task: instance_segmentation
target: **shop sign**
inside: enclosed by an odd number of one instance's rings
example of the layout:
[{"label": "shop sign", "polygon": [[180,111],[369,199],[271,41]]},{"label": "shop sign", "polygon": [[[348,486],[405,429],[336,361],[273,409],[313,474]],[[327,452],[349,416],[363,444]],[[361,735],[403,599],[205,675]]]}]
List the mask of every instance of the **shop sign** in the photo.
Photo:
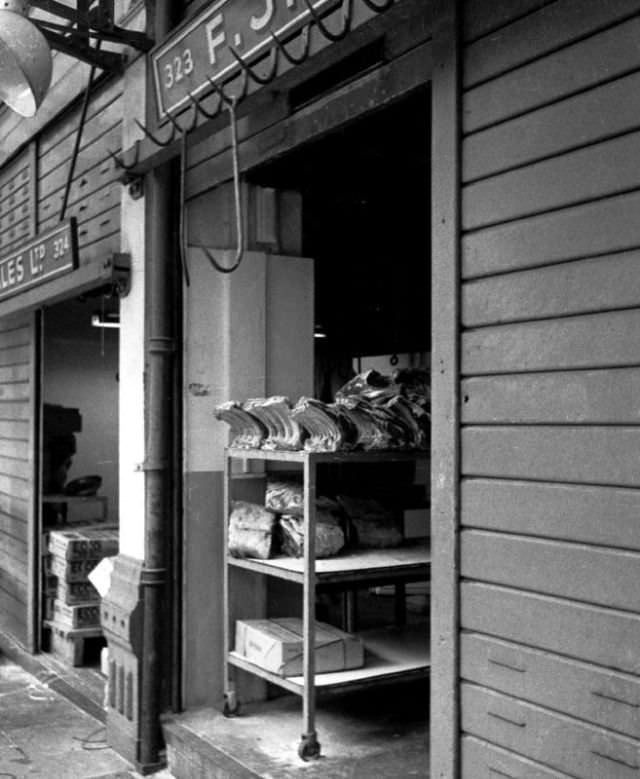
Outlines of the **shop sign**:
[{"label": "shop sign", "polygon": [[[272,31],[279,37],[289,36],[310,20],[311,15],[304,0],[218,0],[177,30],[170,38],[151,53],[158,110],[160,118],[179,111],[190,103],[189,94],[198,97],[212,89],[208,79],[222,83],[241,69],[229,48],[230,45],[242,58],[251,62],[254,58],[266,53],[275,45],[271,36]],[[312,7],[321,14],[340,4],[340,0],[312,0]]]},{"label": "shop sign", "polygon": [[77,231],[75,219],[71,218],[32,239],[18,250],[0,259],[0,300],[6,298],[72,270],[78,266]]}]

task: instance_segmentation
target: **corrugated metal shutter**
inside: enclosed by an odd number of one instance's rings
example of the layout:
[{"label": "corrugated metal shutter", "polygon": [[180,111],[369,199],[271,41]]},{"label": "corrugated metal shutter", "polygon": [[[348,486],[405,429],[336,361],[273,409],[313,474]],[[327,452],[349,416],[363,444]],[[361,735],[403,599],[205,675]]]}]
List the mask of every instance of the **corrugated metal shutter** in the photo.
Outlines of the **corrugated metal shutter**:
[{"label": "corrugated metal shutter", "polygon": [[526,0],[510,3],[466,0],[463,60],[462,237],[461,636],[462,776],[473,779],[501,776],[579,777],[586,779],[640,776],[640,651],[640,338],[640,220],[640,132],[640,1],[614,0],[606,3]]}]

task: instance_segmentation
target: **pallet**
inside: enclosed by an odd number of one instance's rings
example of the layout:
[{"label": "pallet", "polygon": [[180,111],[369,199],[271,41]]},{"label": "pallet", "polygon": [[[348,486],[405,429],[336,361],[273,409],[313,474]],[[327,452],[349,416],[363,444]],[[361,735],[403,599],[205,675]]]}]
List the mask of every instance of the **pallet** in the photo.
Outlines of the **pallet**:
[{"label": "pallet", "polygon": [[65,626],[61,626],[51,621],[47,621],[43,624],[50,630],[50,651],[61,660],[75,667],[83,665],[85,650],[87,642],[103,637],[102,627],[81,628],[71,629]]}]

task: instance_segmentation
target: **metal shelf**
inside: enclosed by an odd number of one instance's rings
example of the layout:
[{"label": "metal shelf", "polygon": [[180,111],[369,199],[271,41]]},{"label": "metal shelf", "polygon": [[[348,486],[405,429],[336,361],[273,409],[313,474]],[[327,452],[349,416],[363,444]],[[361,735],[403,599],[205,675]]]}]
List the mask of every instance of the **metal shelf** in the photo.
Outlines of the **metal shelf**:
[{"label": "metal shelf", "polygon": [[229,673],[230,667],[239,668],[298,694],[302,699],[303,733],[298,752],[305,759],[319,756],[320,749],[315,728],[315,700],[317,691],[323,689],[339,689],[360,685],[378,684],[391,679],[426,675],[430,665],[426,627],[417,636],[404,626],[369,633],[365,638],[365,663],[363,668],[339,672],[315,674],[315,605],[317,587],[334,583],[351,589],[354,582],[388,582],[396,584],[401,591],[407,581],[427,579],[430,566],[430,547],[426,544],[407,544],[397,548],[355,551],[330,558],[315,560],[315,539],[317,466],[324,463],[335,464],[410,462],[428,458],[428,451],[410,450],[343,452],[272,451],[260,449],[228,448],[224,450],[224,549],[228,549],[228,519],[231,509],[232,460],[251,461],[275,461],[301,464],[303,473],[303,511],[304,555],[301,559],[284,557],[266,560],[226,557],[223,580],[224,624],[224,647],[231,649],[232,619],[229,609],[229,569],[237,568],[290,580],[302,584],[302,612],[303,672],[300,676],[283,678],[249,662],[236,652],[228,651],[224,653],[225,714],[233,715],[237,708],[234,684]]},{"label": "metal shelf", "polygon": [[[365,662],[363,667],[341,671],[315,674],[314,687],[316,691],[344,690],[356,687],[367,686],[397,679],[411,677],[423,677],[428,675],[430,667],[429,638],[428,625],[425,621],[422,625],[399,628],[385,628],[362,632],[358,634],[365,646]],[[229,663],[303,697],[305,690],[304,676],[283,677],[262,668],[248,661],[241,655],[233,651],[229,653]]]},{"label": "metal shelf", "polygon": [[[362,581],[376,581],[381,578],[392,578],[401,581],[415,580],[428,577],[431,559],[430,544],[421,543],[407,543],[399,547],[387,549],[370,549],[354,550],[348,554],[315,560],[316,584]],[[304,562],[303,558],[277,557],[264,560],[252,558],[236,558],[228,555],[228,565],[300,583],[304,583]]]},{"label": "metal shelf", "polygon": [[428,458],[428,450],[383,450],[361,451],[311,452],[303,450],[288,451],[233,448],[229,447],[225,451],[228,456],[236,459],[292,462],[303,463],[307,462],[320,463],[375,463],[404,462]]}]

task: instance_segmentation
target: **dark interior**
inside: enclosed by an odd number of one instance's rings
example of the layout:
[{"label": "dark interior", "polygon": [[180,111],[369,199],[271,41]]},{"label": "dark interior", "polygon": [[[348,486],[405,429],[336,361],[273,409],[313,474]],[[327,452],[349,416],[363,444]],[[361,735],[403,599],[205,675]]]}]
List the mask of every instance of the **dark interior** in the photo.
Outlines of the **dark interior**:
[{"label": "dark interior", "polygon": [[260,185],[297,190],[303,195],[303,254],[316,260],[316,325],[328,336],[317,343],[319,348],[339,357],[430,351],[430,187],[430,113],[428,91],[422,90],[412,96],[294,152],[257,170],[252,178]]}]

